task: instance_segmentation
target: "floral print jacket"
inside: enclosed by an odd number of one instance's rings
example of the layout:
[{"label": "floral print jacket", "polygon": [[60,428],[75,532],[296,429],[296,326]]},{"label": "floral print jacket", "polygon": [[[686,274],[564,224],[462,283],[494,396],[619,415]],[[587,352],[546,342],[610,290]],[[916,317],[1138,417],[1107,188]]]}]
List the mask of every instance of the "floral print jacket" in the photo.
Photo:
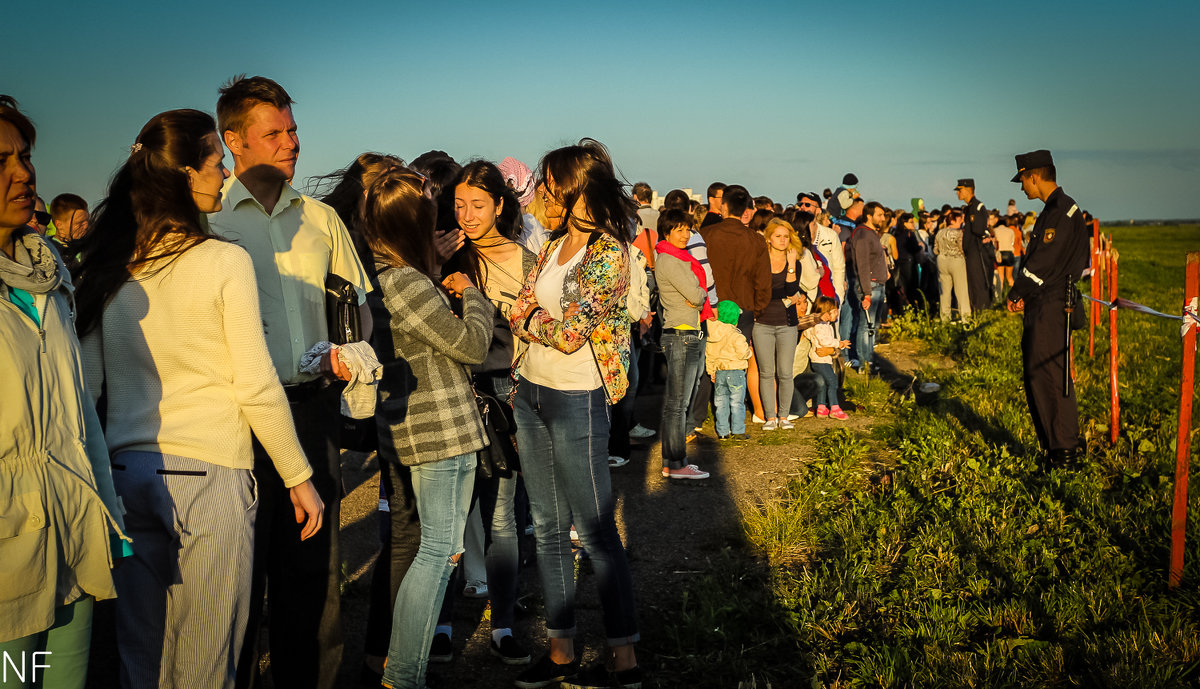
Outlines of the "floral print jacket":
[{"label": "floral print jacket", "polygon": [[[537,308],[526,315],[526,309],[536,304],[535,287],[542,268],[566,237],[560,237],[543,245],[534,268],[527,276],[523,287],[511,312],[510,323],[513,334],[525,341],[544,345],[569,354],[589,345],[598,365],[609,403],[614,404],[624,397],[628,386],[627,373],[630,349],[631,321],[625,304],[630,280],[628,249],[611,236],[601,232],[593,232],[580,263],[564,277],[563,301],[578,301],[578,313],[561,321],[553,319],[545,309]],[[518,379],[522,356],[514,363],[513,377]]]}]

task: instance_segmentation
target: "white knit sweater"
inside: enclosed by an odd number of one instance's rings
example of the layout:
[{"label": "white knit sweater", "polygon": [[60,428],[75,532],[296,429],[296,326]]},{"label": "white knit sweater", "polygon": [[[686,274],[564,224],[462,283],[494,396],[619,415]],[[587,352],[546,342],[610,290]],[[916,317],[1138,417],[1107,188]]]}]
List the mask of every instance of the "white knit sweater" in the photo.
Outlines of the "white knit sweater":
[{"label": "white knit sweater", "polygon": [[247,252],[234,244],[210,239],[190,249],[158,271],[143,271],[123,285],[105,307],[102,323],[82,340],[85,374],[93,399],[98,398],[102,381],[106,385],[108,401],[106,437],[110,455],[123,451],[148,451],[182,456],[232,468],[249,469],[253,466],[251,431],[259,439],[288,488],[300,484],[313,474],[299,444],[287,400],[267,350],[253,265]]}]

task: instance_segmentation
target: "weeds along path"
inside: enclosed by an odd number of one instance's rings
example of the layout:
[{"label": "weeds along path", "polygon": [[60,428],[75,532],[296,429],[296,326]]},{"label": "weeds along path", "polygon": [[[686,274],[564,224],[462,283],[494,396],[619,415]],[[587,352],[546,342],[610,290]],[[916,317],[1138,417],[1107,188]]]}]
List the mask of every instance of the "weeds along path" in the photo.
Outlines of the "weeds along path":
[{"label": "weeds along path", "polygon": [[[1020,318],[989,310],[968,326],[899,318],[890,333],[893,361],[916,352],[916,377],[941,383],[941,396],[924,406],[905,394],[905,380],[848,380],[852,397],[877,414],[867,434],[847,429],[819,434],[811,446],[817,457],[804,463],[778,499],[745,519],[749,550],[766,560],[755,565],[730,557],[730,570],[705,576],[675,629],[683,645],[704,650],[693,659],[708,675],[775,686],[1049,686],[1162,687],[1195,686],[1200,679],[1200,600],[1195,565],[1200,549],[1193,535],[1187,557],[1193,565],[1178,592],[1166,591],[1167,534],[1170,508],[1173,426],[1152,409],[1171,383],[1136,370],[1129,394],[1131,406],[1142,410],[1117,446],[1109,449],[1093,432],[1087,458],[1078,468],[1045,470],[1036,462],[1036,447],[1019,377]],[[1086,428],[1099,393],[1085,386],[1099,364],[1077,360]],[[1200,500],[1192,499],[1188,516],[1195,532]],[[934,365],[941,356],[953,359],[955,366]]]}]

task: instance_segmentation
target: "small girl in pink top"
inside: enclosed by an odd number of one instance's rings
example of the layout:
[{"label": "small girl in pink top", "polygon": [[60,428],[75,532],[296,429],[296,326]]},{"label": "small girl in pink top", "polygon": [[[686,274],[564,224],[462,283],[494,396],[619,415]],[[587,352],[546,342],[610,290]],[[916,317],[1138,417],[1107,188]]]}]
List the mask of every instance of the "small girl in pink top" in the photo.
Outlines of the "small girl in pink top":
[{"label": "small girl in pink top", "polygon": [[816,412],[817,417],[830,417],[840,420],[845,420],[849,417],[841,408],[838,402],[838,380],[833,367],[832,358],[837,355],[839,349],[849,348],[849,340],[838,341],[834,332],[833,323],[837,321],[839,312],[836,300],[825,296],[818,296],[814,303],[814,310],[822,315],[819,323],[805,331],[805,336],[809,338],[813,345],[810,351],[810,360],[814,371],[818,377],[818,388],[816,398],[818,405]]}]

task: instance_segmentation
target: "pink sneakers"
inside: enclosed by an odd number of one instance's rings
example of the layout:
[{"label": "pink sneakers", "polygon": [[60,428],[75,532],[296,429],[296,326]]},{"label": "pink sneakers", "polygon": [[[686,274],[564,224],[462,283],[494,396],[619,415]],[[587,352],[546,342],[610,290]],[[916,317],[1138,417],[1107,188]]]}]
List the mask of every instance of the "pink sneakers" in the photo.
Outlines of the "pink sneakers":
[{"label": "pink sneakers", "polygon": [[697,466],[693,464],[689,464],[679,469],[670,469],[666,475],[671,479],[706,479],[711,475],[707,472],[703,471]]},{"label": "pink sneakers", "polygon": [[827,406],[822,404],[817,406],[816,416],[820,418],[824,418],[829,416],[830,412]]},{"label": "pink sneakers", "polygon": [[849,417],[840,407],[835,405],[831,409],[829,413],[829,417],[838,420],[847,420]]}]

